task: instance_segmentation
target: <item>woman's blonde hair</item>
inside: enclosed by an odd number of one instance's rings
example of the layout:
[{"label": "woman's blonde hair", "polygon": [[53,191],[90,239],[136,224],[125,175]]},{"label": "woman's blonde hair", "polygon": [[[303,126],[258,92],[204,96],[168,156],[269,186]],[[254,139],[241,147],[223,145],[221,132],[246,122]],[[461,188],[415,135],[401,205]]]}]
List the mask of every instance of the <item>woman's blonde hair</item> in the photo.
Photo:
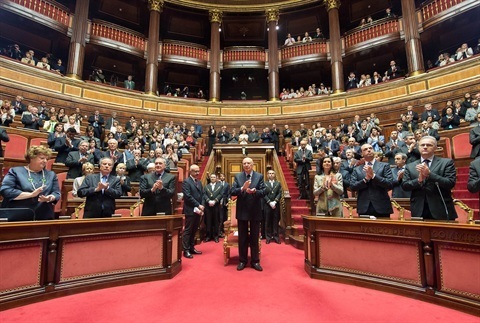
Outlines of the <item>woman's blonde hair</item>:
[{"label": "woman's blonde hair", "polygon": [[31,146],[27,151],[26,155],[25,153],[25,158],[28,163],[30,163],[31,159],[35,158],[40,155],[46,155],[49,160],[52,154],[52,150],[44,146]]}]

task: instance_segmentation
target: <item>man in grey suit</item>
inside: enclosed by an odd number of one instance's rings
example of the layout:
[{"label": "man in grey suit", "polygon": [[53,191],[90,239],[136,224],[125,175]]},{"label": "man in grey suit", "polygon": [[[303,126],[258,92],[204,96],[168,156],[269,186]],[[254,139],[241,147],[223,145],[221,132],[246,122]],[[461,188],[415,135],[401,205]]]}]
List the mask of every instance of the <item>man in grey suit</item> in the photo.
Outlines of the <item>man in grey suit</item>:
[{"label": "man in grey suit", "polygon": [[408,149],[405,143],[401,140],[399,140],[398,136],[398,132],[397,130],[393,130],[390,135],[390,141],[386,143],[385,148],[385,155],[388,159],[388,163],[391,165],[395,165],[396,164],[395,160],[395,156],[399,153],[404,153],[405,155],[408,151]]},{"label": "man in grey suit", "polygon": [[119,179],[111,174],[113,162],[110,158],[105,157],[100,160],[99,165],[100,173],[88,175],[84,180],[77,192],[79,197],[86,197],[86,202],[84,212],[84,218],[96,218],[111,217],[115,210],[115,199],[120,197],[122,195],[122,191]]},{"label": "man in grey suit", "polygon": [[77,151],[70,151],[65,162],[65,166],[69,167],[66,179],[74,179],[78,177],[82,176],[82,167],[84,163],[89,162],[94,164],[94,156],[88,151],[89,145],[88,141],[82,140],[78,146],[79,150]]},{"label": "man in grey suit", "polygon": [[454,163],[452,159],[436,157],[434,154],[437,147],[437,142],[435,138],[430,136],[425,136],[420,139],[419,144],[421,159],[406,165],[405,172],[403,178],[402,188],[407,191],[411,191],[411,208],[412,216],[421,217],[425,219],[452,220],[457,217],[451,192],[456,183],[456,171]]},{"label": "man in grey suit", "polygon": [[300,143],[300,148],[294,155],[294,160],[297,165],[296,170],[297,179],[298,187],[300,191],[300,195],[298,199],[308,199],[309,175],[309,171],[311,168],[311,163],[313,159],[313,155],[311,151],[306,149],[307,141],[303,139]]},{"label": "man in grey suit", "polygon": [[469,137],[469,141],[472,146],[472,148],[470,158],[475,158],[480,155],[480,113],[478,113],[475,120],[479,121],[478,125],[472,128],[470,131]]},{"label": "man in grey suit", "polygon": [[351,177],[350,186],[351,190],[357,191],[357,211],[359,215],[372,215],[378,217],[389,217],[393,212],[388,192],[392,187],[393,177],[389,164],[381,162],[375,160],[373,148],[370,144],[364,144],[361,148],[362,154],[365,164],[357,166],[352,173]]},{"label": "man in grey suit", "polygon": [[202,254],[202,252],[195,249],[194,245],[195,233],[199,226],[201,217],[204,213],[205,208],[203,205],[203,190],[202,185],[198,177],[200,170],[199,166],[195,164],[190,166],[190,176],[182,183],[182,190],[184,197],[183,213],[185,214],[185,229],[182,238],[183,251],[183,256],[190,259],[193,258],[193,254]]},{"label": "man in grey suit", "polygon": [[259,252],[259,243],[260,223],[262,219],[262,199],[265,194],[265,187],[263,175],[253,171],[253,160],[247,157],[242,160],[243,172],[239,173],[235,176],[234,182],[231,189],[231,196],[237,196],[236,207],[236,216],[238,224],[239,263],[236,270],[240,271],[243,270],[247,264],[248,254],[248,246],[250,246],[251,254],[251,267],[258,271],[264,270],[260,265]]},{"label": "man in grey suit", "polygon": [[164,158],[159,157],[155,159],[155,172],[147,174],[141,177],[139,185],[140,197],[145,199],[144,205],[142,209],[142,216],[153,216],[158,214],[156,213],[163,213],[166,215],[172,215],[172,208],[171,197],[175,194],[176,180],[175,176],[165,171],[166,163]]},{"label": "man in grey suit", "polygon": [[397,153],[394,158],[397,167],[392,168],[393,181],[392,198],[410,198],[412,192],[403,190],[401,186],[403,179],[404,171],[406,163],[407,158],[406,154],[402,153]]},{"label": "man in grey suit", "polygon": [[468,181],[467,186],[468,191],[472,193],[476,193],[480,191],[480,158],[476,159],[470,163],[469,170],[469,177]]}]

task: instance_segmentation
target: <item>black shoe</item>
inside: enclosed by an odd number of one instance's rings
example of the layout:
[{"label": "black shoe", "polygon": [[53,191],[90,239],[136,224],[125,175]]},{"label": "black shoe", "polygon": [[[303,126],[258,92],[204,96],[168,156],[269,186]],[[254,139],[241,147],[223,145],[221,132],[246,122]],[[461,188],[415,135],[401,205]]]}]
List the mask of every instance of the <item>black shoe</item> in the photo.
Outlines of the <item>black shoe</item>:
[{"label": "black shoe", "polygon": [[220,238],[224,238],[225,237],[224,233],[221,233],[219,236]]},{"label": "black shoe", "polygon": [[260,265],[259,263],[255,263],[250,266],[253,268],[257,271],[263,271],[263,269]]},{"label": "black shoe", "polygon": [[237,271],[243,271],[241,270],[245,269],[246,265],[246,263],[240,262],[237,267]]},{"label": "black shoe", "polygon": [[214,238],[215,243],[218,243],[219,242],[219,238],[217,237]]},{"label": "black shoe", "polygon": [[266,239],[266,244],[270,244],[271,240],[272,239]]},{"label": "black shoe", "polygon": [[193,258],[193,255],[189,252],[191,251],[186,250],[183,252],[183,256],[186,258],[190,258],[189,259]]},{"label": "black shoe", "polygon": [[202,252],[197,250],[194,248],[192,249],[191,250],[190,248],[189,253],[199,255],[203,254],[202,253]]},{"label": "black shoe", "polygon": [[208,238],[205,238],[204,242],[209,242],[211,240],[210,237],[206,237]]},{"label": "black shoe", "polygon": [[275,237],[274,239],[277,244],[281,244],[280,239],[279,237]]}]

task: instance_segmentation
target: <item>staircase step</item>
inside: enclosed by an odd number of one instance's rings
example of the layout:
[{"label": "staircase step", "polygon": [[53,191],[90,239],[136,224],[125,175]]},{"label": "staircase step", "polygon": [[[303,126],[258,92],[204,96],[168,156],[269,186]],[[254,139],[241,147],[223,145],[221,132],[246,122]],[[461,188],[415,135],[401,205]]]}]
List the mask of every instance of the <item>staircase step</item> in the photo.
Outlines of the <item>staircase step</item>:
[{"label": "staircase step", "polygon": [[452,192],[454,197],[454,198],[461,199],[461,200],[466,199],[477,199],[478,201],[478,193],[470,193],[468,190],[464,189],[456,189]]},{"label": "staircase step", "polygon": [[469,167],[458,167],[457,170],[457,177],[460,174],[468,174],[469,172]]}]

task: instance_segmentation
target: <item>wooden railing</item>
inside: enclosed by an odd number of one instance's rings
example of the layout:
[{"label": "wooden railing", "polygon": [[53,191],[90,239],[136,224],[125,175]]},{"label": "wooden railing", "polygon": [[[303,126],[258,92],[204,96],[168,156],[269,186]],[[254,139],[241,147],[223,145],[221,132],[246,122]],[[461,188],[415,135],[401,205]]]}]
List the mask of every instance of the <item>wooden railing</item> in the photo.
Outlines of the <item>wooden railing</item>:
[{"label": "wooden railing", "polygon": [[425,21],[435,16],[439,13],[444,11],[452,7],[465,1],[466,0],[433,0],[423,6],[421,9],[423,20]]},{"label": "wooden railing", "polygon": [[223,62],[242,61],[258,61],[265,62],[266,60],[265,50],[260,47],[253,47],[249,46],[243,47],[239,47],[228,47],[223,50]]},{"label": "wooden railing", "polygon": [[46,16],[66,26],[70,25],[69,24],[69,14],[68,9],[61,5],[53,1],[37,0],[9,0],[9,1],[17,4],[34,11],[44,16]]},{"label": "wooden railing", "polygon": [[145,50],[146,39],[142,35],[135,32],[122,27],[107,22],[99,21],[92,21],[91,35],[94,36],[105,38],[118,42],[125,44],[143,51]]},{"label": "wooden railing", "polygon": [[348,33],[345,37],[345,48],[348,48],[357,44],[382,36],[399,32],[400,28],[398,18],[393,20],[382,20],[378,21],[373,24],[365,25],[367,26],[357,28]]},{"label": "wooden railing", "polygon": [[289,59],[300,56],[312,55],[319,54],[327,54],[327,43],[324,41],[312,41],[314,42],[299,43],[281,48],[281,59],[284,60]]},{"label": "wooden railing", "polygon": [[162,56],[171,55],[186,57],[200,60],[204,61],[208,61],[208,50],[205,48],[199,45],[181,42],[175,41],[176,42],[170,41],[164,41],[162,48]]}]

